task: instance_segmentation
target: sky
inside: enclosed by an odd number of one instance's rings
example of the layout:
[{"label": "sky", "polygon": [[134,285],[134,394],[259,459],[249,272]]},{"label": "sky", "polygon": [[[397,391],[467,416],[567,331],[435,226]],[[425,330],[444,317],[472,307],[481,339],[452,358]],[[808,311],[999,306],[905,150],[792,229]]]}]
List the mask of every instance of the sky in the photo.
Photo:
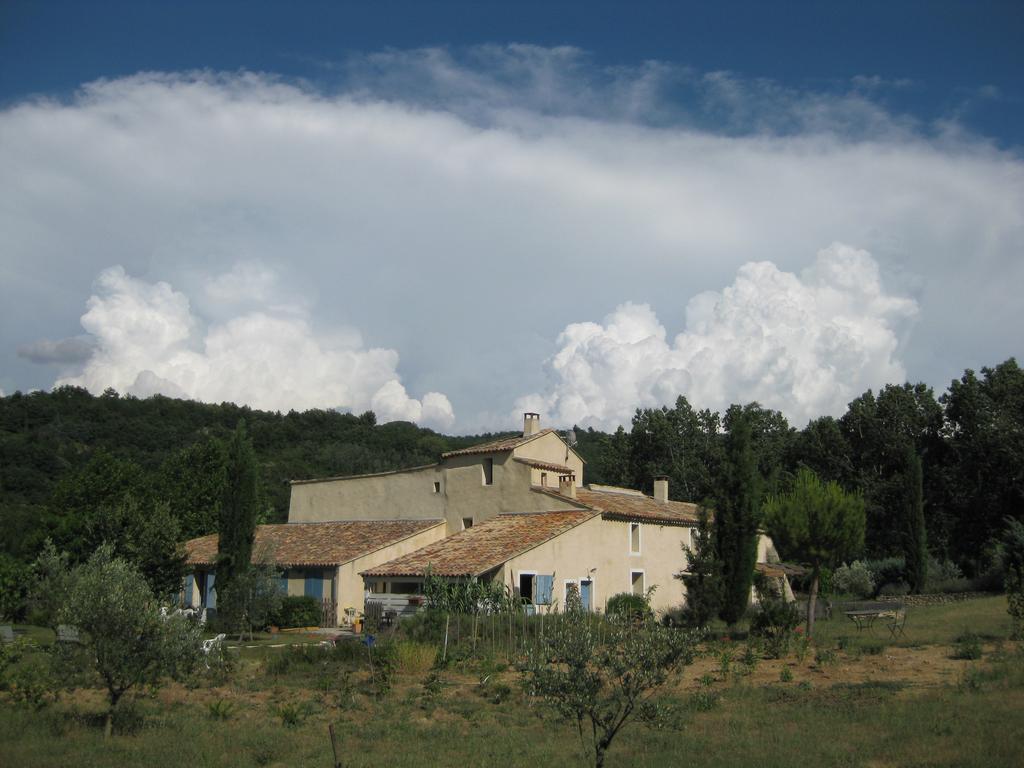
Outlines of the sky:
[{"label": "sky", "polygon": [[940,392],[960,373],[1021,355],[1024,211],[1024,13],[1019,3],[402,3],[45,3],[10,1],[0,7],[0,391],[44,389],[63,384],[278,409],[336,408],[458,433],[515,428],[524,410],[537,410],[551,426],[627,427],[635,408],[672,404],[681,393],[700,409],[756,400],[802,425],[888,383],[923,380]]}]

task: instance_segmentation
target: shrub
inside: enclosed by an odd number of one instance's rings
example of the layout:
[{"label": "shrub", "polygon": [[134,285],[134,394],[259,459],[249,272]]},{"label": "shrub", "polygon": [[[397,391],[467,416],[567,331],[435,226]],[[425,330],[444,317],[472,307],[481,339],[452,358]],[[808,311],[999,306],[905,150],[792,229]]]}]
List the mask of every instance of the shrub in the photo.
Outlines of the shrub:
[{"label": "shrub", "polygon": [[787,683],[793,681],[793,676],[792,672],[788,667],[784,667],[780,672],[780,682]]},{"label": "shrub", "polygon": [[283,725],[287,727],[296,727],[305,719],[306,713],[303,707],[297,704],[291,703],[283,703],[274,708],[275,714],[280,718]]},{"label": "shrub", "polygon": [[788,653],[790,641],[794,630],[800,624],[801,618],[796,606],[769,592],[762,592],[763,598],[750,623],[750,635],[764,639],[765,653],[768,658],[781,658]]},{"label": "shrub", "polygon": [[836,593],[853,595],[862,599],[873,595],[875,583],[871,572],[863,561],[855,561],[848,565],[843,565],[836,569],[833,575],[833,585]]},{"label": "shrub", "polygon": [[272,618],[271,623],[283,628],[312,627],[319,626],[321,618],[321,602],[313,596],[289,596],[283,598],[279,607]]},{"label": "shrub", "polygon": [[873,560],[866,560],[862,562],[871,574],[874,584],[874,596],[880,595],[889,584],[898,584],[904,581],[905,565],[902,557],[889,557]]},{"label": "shrub", "polygon": [[898,581],[900,582],[886,584],[879,592],[879,596],[896,597],[901,597],[907,595],[911,590],[910,585],[904,581]]},{"label": "shrub", "polygon": [[606,614],[610,617],[615,617],[632,620],[643,620],[651,616],[652,612],[648,602],[643,596],[625,592],[613,595],[607,602]]},{"label": "shrub", "polygon": [[815,654],[815,661],[818,666],[834,665],[837,661],[837,656],[834,650],[827,648],[819,648]]},{"label": "shrub", "polygon": [[408,641],[399,641],[394,644],[395,666],[400,673],[406,674],[421,675],[431,669],[437,656],[436,646]]},{"label": "shrub", "polygon": [[224,721],[230,719],[234,709],[234,703],[223,699],[219,699],[208,703],[208,713],[211,719]]},{"label": "shrub", "polygon": [[975,634],[971,632],[966,632],[959,636],[956,641],[952,658],[959,660],[979,660],[982,656],[982,648],[980,638]]}]

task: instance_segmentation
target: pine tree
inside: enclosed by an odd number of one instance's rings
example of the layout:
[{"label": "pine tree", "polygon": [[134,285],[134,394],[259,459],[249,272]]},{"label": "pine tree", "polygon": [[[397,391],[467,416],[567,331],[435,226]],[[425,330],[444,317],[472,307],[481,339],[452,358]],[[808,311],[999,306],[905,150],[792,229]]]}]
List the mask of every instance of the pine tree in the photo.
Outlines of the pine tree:
[{"label": "pine tree", "polygon": [[756,560],[758,531],[761,517],[762,483],[753,446],[751,425],[747,416],[738,406],[732,406],[727,414],[726,456],[719,491],[716,496],[715,523],[715,537],[722,568],[723,580],[721,618],[730,624],[734,624],[744,615],[749,602]]},{"label": "pine tree", "polygon": [[923,500],[923,476],[921,460],[913,447],[907,446],[904,475],[904,500],[903,542],[906,576],[912,592],[919,593],[923,590],[927,576],[928,554],[926,529]]},{"label": "pine tree", "polygon": [[216,585],[219,611],[228,616],[232,615],[231,595],[232,585],[238,575],[243,574],[250,568],[258,513],[257,464],[255,452],[246,431],[245,420],[240,420],[225,449],[226,457],[225,482],[220,506],[218,530],[219,534],[216,574]]},{"label": "pine tree", "polygon": [[835,481],[825,484],[810,470],[802,469],[797,473],[792,491],[769,498],[765,504],[765,526],[783,558],[809,565],[812,571],[812,579],[807,618],[807,637],[813,634],[815,606],[822,569],[826,567],[832,568],[858,554],[863,549],[865,530],[865,506],[863,498],[858,494],[847,494]]}]

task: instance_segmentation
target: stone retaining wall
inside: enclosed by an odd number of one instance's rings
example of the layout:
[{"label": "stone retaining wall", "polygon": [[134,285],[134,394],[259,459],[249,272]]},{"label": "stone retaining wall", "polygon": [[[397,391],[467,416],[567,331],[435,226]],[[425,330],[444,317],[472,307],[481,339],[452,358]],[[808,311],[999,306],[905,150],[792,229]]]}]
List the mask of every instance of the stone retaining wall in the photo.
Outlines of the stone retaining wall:
[{"label": "stone retaining wall", "polygon": [[984,592],[962,592],[960,593],[943,593],[896,596],[881,596],[875,599],[880,602],[901,602],[907,605],[931,605],[951,603],[994,596],[998,593]]}]

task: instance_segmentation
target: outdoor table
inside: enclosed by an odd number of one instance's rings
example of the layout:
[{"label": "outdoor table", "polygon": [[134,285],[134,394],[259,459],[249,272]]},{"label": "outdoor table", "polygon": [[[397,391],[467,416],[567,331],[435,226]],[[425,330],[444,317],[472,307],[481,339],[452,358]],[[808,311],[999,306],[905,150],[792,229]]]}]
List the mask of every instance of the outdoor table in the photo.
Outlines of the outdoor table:
[{"label": "outdoor table", "polygon": [[871,628],[876,620],[880,617],[894,614],[894,608],[885,608],[865,609],[845,611],[845,615],[856,625],[858,631]]}]

